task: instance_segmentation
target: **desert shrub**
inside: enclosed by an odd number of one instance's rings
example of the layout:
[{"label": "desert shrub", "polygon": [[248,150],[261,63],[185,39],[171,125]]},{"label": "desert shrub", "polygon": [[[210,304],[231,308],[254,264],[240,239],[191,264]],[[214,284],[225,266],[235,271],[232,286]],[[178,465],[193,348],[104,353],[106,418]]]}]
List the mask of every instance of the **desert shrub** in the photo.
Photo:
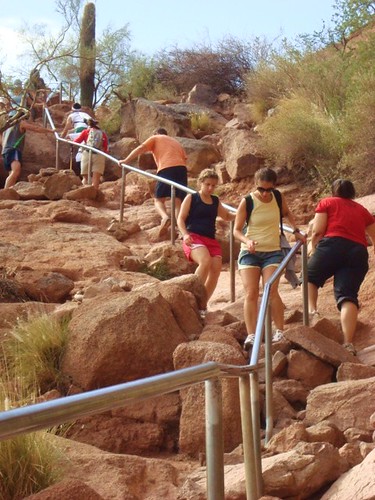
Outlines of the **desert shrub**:
[{"label": "desert shrub", "polygon": [[106,133],[108,136],[112,136],[118,134],[120,131],[122,123],[121,115],[119,109],[115,109],[108,118],[103,119],[101,124],[102,128]]},{"label": "desert shrub", "polygon": [[58,481],[60,477],[58,461],[60,457],[60,453],[56,450],[48,440],[45,432],[39,432],[19,436],[0,442],[0,498],[3,500],[14,500],[21,499],[38,492],[44,489]]},{"label": "desert shrub", "polygon": [[366,72],[362,71],[353,82],[352,93],[347,103],[347,109],[344,122],[344,129],[346,148],[341,163],[342,167],[351,172],[351,176],[356,185],[357,195],[363,195],[375,192],[375,179],[368,175],[375,165],[375,74],[372,69]]},{"label": "desert shrub", "polygon": [[8,372],[10,379],[16,379],[21,381],[23,391],[36,392],[42,394],[53,388],[63,389],[64,381],[60,369],[61,359],[68,339],[68,323],[47,315],[39,315],[25,320],[20,319],[15,326],[11,329],[7,338],[3,344],[3,351],[4,363]]},{"label": "desert shrub", "polygon": [[203,131],[205,132],[209,132],[211,128],[211,121],[208,113],[206,112],[193,112],[195,113],[190,113],[189,116],[191,123],[191,127],[193,132]]},{"label": "desert shrub", "polygon": [[168,280],[172,278],[173,276],[169,269],[167,262],[165,260],[161,260],[151,265],[146,265],[139,271],[154,277],[162,281]]},{"label": "desert shrub", "polygon": [[175,100],[177,95],[176,89],[171,85],[164,84],[159,82],[153,83],[153,86],[144,94],[147,99],[156,101],[161,100]]},{"label": "desert shrub", "polygon": [[[0,498],[3,500],[14,500],[21,499],[38,492],[57,482],[60,478],[61,462],[62,456],[59,451],[48,438],[47,432],[35,432],[14,437],[0,442]],[[17,398],[17,402],[13,398],[14,394],[9,392],[10,381],[8,380],[6,384],[0,381],[0,411],[8,410],[11,406],[18,406],[24,403]]]},{"label": "desert shrub", "polygon": [[176,46],[165,50],[159,53],[156,58],[157,62],[156,71],[157,81],[166,85],[174,87],[178,93],[188,92],[198,83],[209,85],[217,93],[226,92],[232,95],[242,93],[244,88],[245,75],[255,67],[262,58],[266,58],[269,50],[269,44],[264,40],[257,38],[250,40],[242,40],[231,36],[227,36],[215,44],[203,41],[188,49],[182,49]]},{"label": "desert shrub", "polygon": [[119,91],[125,98],[130,97],[146,97],[147,93],[149,93],[156,83],[155,66],[154,62],[151,58],[150,60],[142,56],[135,56],[130,59],[129,68],[125,75],[125,80]]},{"label": "desert shrub", "polygon": [[341,154],[342,142],[340,128],[337,121],[328,116],[307,100],[298,96],[282,99],[274,112],[259,128],[261,149],[266,158],[275,166],[286,166],[292,169],[298,174],[315,174],[316,167],[322,167],[326,170],[335,169]]}]

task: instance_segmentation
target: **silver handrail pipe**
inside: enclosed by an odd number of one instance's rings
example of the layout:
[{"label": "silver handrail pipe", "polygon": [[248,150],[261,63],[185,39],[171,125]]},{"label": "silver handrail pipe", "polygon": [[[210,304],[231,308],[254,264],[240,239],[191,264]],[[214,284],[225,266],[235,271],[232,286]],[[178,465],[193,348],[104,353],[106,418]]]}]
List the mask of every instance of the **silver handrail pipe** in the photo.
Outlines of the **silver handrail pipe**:
[{"label": "silver handrail pipe", "polygon": [[[132,166],[119,163],[119,160],[104,152],[83,144],[77,143],[68,139],[62,138],[55,132],[56,144],[56,169],[58,169],[59,143],[64,143],[68,144],[72,147],[81,148],[95,153],[100,154],[118,165],[122,170],[122,180],[120,198],[120,214],[119,221],[123,223],[123,218],[125,199],[126,175],[127,171],[136,173],[154,180],[162,182],[171,186],[171,244],[175,244],[176,237],[175,198],[175,190],[178,189],[192,194],[196,191],[186,186],[181,185],[173,181],[168,180],[151,173]],[[231,302],[235,301],[235,265],[233,227],[233,223],[231,220],[229,235],[230,261],[230,282]],[[52,129],[56,128],[48,108],[44,108],[44,114]],[[222,205],[232,213],[236,213],[236,209],[226,204]],[[88,178],[89,184],[91,177],[91,156],[90,154]]]},{"label": "silver handrail pipe", "polygon": [[[307,245],[299,240],[295,244],[284,258],[280,265],[265,284],[259,310],[256,327],[254,344],[249,362],[250,366],[256,366],[259,361],[259,353],[264,334],[265,346],[265,357],[266,401],[266,431],[265,442],[267,443],[272,436],[273,428],[273,411],[272,376],[272,353],[271,349],[272,341],[272,324],[270,308],[270,298],[271,288],[275,281],[280,278],[288,263],[302,246],[302,282],[303,314],[303,325],[309,326],[308,305],[307,280]],[[255,378],[252,374],[250,379],[253,386],[252,393],[259,392]],[[284,226],[284,231],[291,232],[290,228]],[[253,415],[260,414],[254,407]],[[256,404],[256,398],[253,398],[253,404]]]},{"label": "silver handrail pipe", "polygon": [[212,362],[142,379],[50,401],[0,412],[0,440],[6,440],[25,433],[33,432],[74,420],[74,419],[125,406],[134,401],[144,400],[186,388],[201,382],[205,382],[206,468],[207,496],[208,500],[224,500],[224,455],[222,413],[222,397],[221,378],[236,377],[240,379],[241,414],[245,455],[245,462],[247,493],[247,500],[255,500],[261,496],[261,491],[258,487],[261,483],[261,477],[255,477],[260,471],[254,467],[253,437],[252,420],[247,413],[251,410],[248,378],[250,373],[257,370],[258,366],[244,366],[226,365]]},{"label": "silver handrail pipe", "polygon": [[[224,500],[224,474],[221,377],[238,377],[239,383],[242,435],[243,439],[246,494],[247,500],[255,500],[262,496],[263,489],[262,480],[259,391],[258,370],[261,366],[258,361],[260,345],[265,331],[266,349],[266,440],[271,436],[273,423],[272,408],[271,318],[269,312],[270,287],[284,270],[288,262],[302,245],[303,269],[302,273],[303,281],[304,324],[308,325],[307,302],[307,258],[306,245],[299,240],[291,249],[278,268],[265,285],[256,328],[254,345],[249,364],[244,366],[223,365],[211,362],[172,372],[118,385],[7,411],[0,413],[0,440],[8,439],[21,434],[54,426],[74,419],[126,405],[134,401],[143,400],[185,388],[205,381],[206,409],[207,499],[212,500]],[[127,165],[122,170],[128,169],[161,180],[156,176]],[[87,149],[103,154],[111,160],[117,162],[113,157],[87,146]],[[55,134],[57,142],[62,141],[77,146],[77,143],[60,138]],[[188,192],[195,192],[188,188],[176,185]],[[290,228],[284,226],[284,231],[291,232]],[[53,129],[53,123],[48,112],[50,122]],[[231,206],[226,208],[235,211]]]}]

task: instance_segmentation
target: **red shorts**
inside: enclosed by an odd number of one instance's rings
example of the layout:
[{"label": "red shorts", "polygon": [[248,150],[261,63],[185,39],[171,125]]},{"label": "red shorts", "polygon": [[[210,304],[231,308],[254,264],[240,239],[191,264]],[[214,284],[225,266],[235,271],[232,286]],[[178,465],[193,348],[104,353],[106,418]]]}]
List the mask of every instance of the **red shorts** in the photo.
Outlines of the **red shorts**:
[{"label": "red shorts", "polygon": [[206,247],[211,257],[222,257],[222,252],[221,247],[217,240],[205,236],[199,235],[195,233],[190,233],[191,238],[194,243],[190,246],[186,245],[183,241],[183,249],[185,254],[189,261],[192,261],[191,256],[191,251],[199,247]]}]

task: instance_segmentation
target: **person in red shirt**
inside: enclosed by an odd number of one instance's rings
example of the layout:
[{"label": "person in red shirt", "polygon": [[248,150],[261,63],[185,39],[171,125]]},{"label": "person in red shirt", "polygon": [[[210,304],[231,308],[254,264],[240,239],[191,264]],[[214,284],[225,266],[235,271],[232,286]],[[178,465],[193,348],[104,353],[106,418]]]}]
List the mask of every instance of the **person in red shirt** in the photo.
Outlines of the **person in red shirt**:
[{"label": "person in red shirt", "polygon": [[312,254],[308,263],[308,276],[309,310],[311,315],[317,314],[318,288],[323,286],[327,279],[334,276],[334,293],[337,305],[339,310],[345,345],[351,353],[356,353],[352,343],[356,326],[359,306],[358,299],[358,292],[368,270],[368,257],[366,233],[372,241],[375,249],[375,223],[374,218],[368,210],[353,200],[355,196],[355,188],[351,181],[337,178],[332,185],[332,196],[321,200],[317,205],[315,217],[313,222],[311,246]]},{"label": "person in red shirt", "polygon": [[[152,152],[157,168],[157,175],[164,178],[187,187],[187,166],[186,168],[187,157],[186,152],[178,140],[169,136],[165,128],[157,128],[153,135],[136,148],[124,159],[119,161],[119,164],[126,164],[140,155],[148,152]],[[155,207],[161,218],[161,224],[159,234],[162,235],[166,233],[170,224],[170,218],[167,212],[165,204],[167,199],[171,197],[171,187],[166,183],[158,181],[155,190]],[[187,192],[177,188],[176,193],[175,205],[176,219],[177,220],[182,202]]]},{"label": "person in red shirt", "polygon": [[[99,126],[98,121],[93,118],[89,118],[87,121],[88,128],[84,129],[79,136],[74,139],[74,142],[80,143],[84,143],[100,151],[108,153],[108,138],[104,131],[101,130]],[[99,189],[100,179],[104,172],[105,168],[105,156],[92,151],[91,156],[92,185],[97,189]],[[81,173],[84,185],[88,184],[88,175],[90,158],[90,154],[89,150],[85,149],[83,150],[81,160]]]}]

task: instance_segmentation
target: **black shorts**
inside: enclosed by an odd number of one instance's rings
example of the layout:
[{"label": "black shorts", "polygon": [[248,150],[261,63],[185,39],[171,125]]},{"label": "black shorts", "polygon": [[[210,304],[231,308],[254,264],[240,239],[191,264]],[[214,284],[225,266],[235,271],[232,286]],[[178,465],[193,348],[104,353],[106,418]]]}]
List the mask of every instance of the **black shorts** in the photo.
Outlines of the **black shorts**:
[{"label": "black shorts", "polygon": [[22,154],[20,150],[16,149],[12,149],[7,151],[7,152],[3,154],[4,168],[8,171],[12,170],[11,169],[11,165],[13,161],[17,161],[22,162]]},{"label": "black shorts", "polygon": [[338,237],[331,237],[320,240],[314,253],[309,260],[308,265],[308,281],[318,287],[322,287],[327,279],[334,276],[334,293],[339,311],[343,302],[348,301],[353,302],[358,308],[358,292],[368,270],[368,252],[366,247],[360,244],[344,238]]},{"label": "black shorts", "polygon": [[[184,186],[187,186],[187,168],[184,166],[174,166],[162,170],[157,174],[158,176],[172,181]],[[155,190],[155,198],[167,198],[171,197],[171,187],[170,185],[160,181],[158,181]],[[176,188],[176,197],[182,200],[184,199],[187,193],[184,191]]]}]

